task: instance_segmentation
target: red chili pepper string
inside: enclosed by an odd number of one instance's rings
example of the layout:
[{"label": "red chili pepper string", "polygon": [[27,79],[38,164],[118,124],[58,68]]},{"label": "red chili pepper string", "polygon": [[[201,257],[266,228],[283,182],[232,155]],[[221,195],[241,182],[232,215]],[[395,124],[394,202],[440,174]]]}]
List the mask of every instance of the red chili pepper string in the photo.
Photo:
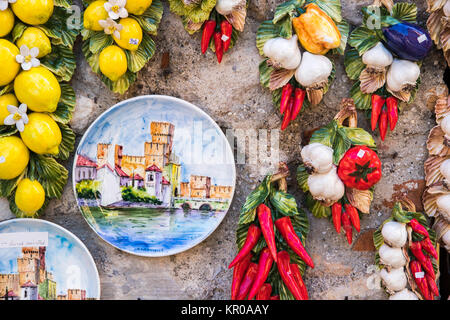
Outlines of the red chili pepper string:
[{"label": "red chili pepper string", "polygon": [[291,116],[293,109],[294,100],[292,96],[291,96],[288,101],[288,103],[284,116],[281,127],[281,130],[285,130],[289,124],[291,120]]},{"label": "red chili pepper string", "polygon": [[423,275],[421,264],[416,260],[414,260],[410,262],[410,269],[413,277],[417,285],[419,290],[422,294],[425,300],[431,300],[427,281],[426,280],[425,275]]},{"label": "red chili pepper string", "polygon": [[275,240],[275,235],[272,216],[271,211],[265,204],[260,204],[257,209],[258,218],[262,232],[273,259],[277,262],[277,250]]},{"label": "red chili pepper string", "polygon": [[288,105],[289,100],[291,97],[293,90],[293,86],[289,83],[282,87],[280,106],[280,113],[283,114],[284,114]]},{"label": "red chili pepper string", "polygon": [[350,220],[352,224],[355,228],[358,233],[360,232],[360,220],[359,215],[357,209],[350,204],[344,204],[345,210],[349,216]]},{"label": "red chili pepper string", "polygon": [[223,52],[226,52],[229,48],[231,41],[231,37],[233,29],[232,25],[226,20],[223,20],[220,25],[222,35],[223,47]]},{"label": "red chili pepper string", "polygon": [[420,243],[422,247],[422,249],[436,259],[438,259],[438,255],[436,250],[433,245],[431,241],[428,237],[425,237]]},{"label": "red chili pepper string", "polygon": [[389,126],[391,131],[393,131],[395,127],[398,120],[398,102],[397,98],[391,96],[386,99],[386,104],[388,111]]},{"label": "red chili pepper string", "polygon": [[210,41],[214,33],[216,25],[216,21],[214,20],[209,20],[204,23],[202,36],[201,43],[201,51],[203,55],[207,50],[209,46]]},{"label": "red chili pepper string", "polygon": [[245,274],[251,262],[252,256],[250,252],[245,258],[235,265],[233,272],[233,277],[231,289],[231,300],[236,300],[237,296],[239,292],[240,285]]},{"label": "red chili pepper string", "polygon": [[260,228],[253,224],[249,227],[246,240],[243,246],[237,255],[234,259],[230,264],[228,268],[230,269],[247,256],[253,248],[257,243],[260,237],[261,233],[261,232]]},{"label": "red chili pepper string", "polygon": [[371,117],[371,125],[372,131],[374,131],[377,125],[381,112],[381,110],[385,102],[384,98],[376,94],[372,94],[371,99],[372,110]]},{"label": "red chili pepper string", "polygon": [[272,291],[272,286],[268,283],[264,283],[261,287],[256,296],[256,300],[270,300],[270,295]]},{"label": "red chili pepper string", "polygon": [[291,114],[291,118],[290,121],[292,121],[296,119],[302,108],[306,93],[306,91],[299,88],[296,88],[294,92],[294,99],[293,110]]},{"label": "red chili pepper string", "polygon": [[237,300],[244,300],[246,297],[257,274],[258,266],[256,263],[250,263],[250,264],[244,277],[240,286],[239,292],[237,298]]},{"label": "red chili pepper string", "polygon": [[300,270],[298,265],[294,263],[293,263],[289,265],[294,275],[294,277],[301,290],[303,300],[308,300],[308,294],[306,286],[302,278]]},{"label": "red chili pepper string", "polygon": [[341,216],[342,220],[342,225],[344,229],[347,239],[348,243],[351,244],[352,242],[352,228],[349,215],[348,214],[346,211],[343,211]]},{"label": "red chili pepper string", "polygon": [[379,120],[379,131],[381,140],[384,141],[387,132],[388,122],[388,115],[387,108],[382,108],[381,114]]},{"label": "red chili pepper string", "polygon": [[266,280],[268,276],[272,266],[274,260],[269,249],[270,248],[265,247],[261,252],[258,264],[258,271],[251,288],[249,292],[248,299],[251,300],[254,298]]},{"label": "red chili pepper string", "polygon": [[277,267],[281,277],[284,283],[290,292],[291,292],[295,299],[299,300],[303,300],[302,291],[295,278],[290,266],[290,257],[288,251],[281,251],[277,253],[278,258]]},{"label": "red chili pepper string", "polygon": [[429,234],[426,228],[419,223],[416,219],[412,219],[408,224],[413,230],[413,231],[426,237],[429,238]]},{"label": "red chili pepper string", "polygon": [[214,34],[214,38],[215,50],[218,63],[221,63],[223,55],[223,47],[222,34],[220,31],[216,31]]},{"label": "red chili pepper string", "polygon": [[332,205],[332,217],[333,223],[338,234],[339,233],[340,233],[341,226],[341,222],[342,206],[339,202],[337,202]]}]

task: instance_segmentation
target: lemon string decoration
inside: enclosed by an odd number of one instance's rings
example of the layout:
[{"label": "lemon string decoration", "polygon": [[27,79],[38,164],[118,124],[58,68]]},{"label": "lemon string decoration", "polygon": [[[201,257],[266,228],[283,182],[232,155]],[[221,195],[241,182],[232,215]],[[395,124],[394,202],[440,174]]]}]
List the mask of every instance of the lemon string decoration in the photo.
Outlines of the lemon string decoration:
[{"label": "lemon string decoration", "polygon": [[[19,217],[33,217],[43,213],[44,209],[52,198],[60,198],[68,178],[68,170],[57,161],[67,160],[74,147],[75,135],[68,125],[75,107],[75,94],[68,82],[72,78],[76,65],[73,46],[78,30],[68,27],[66,22],[72,13],[66,9],[71,9],[72,0],[18,0],[12,1],[0,0],[0,66],[0,141],[0,197],[6,197],[9,201],[11,211]],[[108,19],[107,12],[101,19]]]}]

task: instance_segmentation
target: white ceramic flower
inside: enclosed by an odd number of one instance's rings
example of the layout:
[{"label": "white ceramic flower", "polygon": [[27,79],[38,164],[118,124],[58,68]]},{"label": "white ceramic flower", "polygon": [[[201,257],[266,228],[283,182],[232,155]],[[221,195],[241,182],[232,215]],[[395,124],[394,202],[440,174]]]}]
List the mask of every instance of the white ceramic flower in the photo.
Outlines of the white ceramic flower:
[{"label": "white ceramic flower", "polygon": [[39,48],[35,47],[29,49],[26,45],[22,45],[20,48],[20,54],[16,56],[16,61],[21,64],[22,69],[26,71],[31,69],[33,67],[37,67],[40,65],[40,61],[36,58],[39,54]]},{"label": "white ceramic flower", "polygon": [[120,32],[123,28],[124,27],[120,24],[116,23],[113,19],[109,18],[105,19],[107,20],[99,20],[99,23],[102,28],[104,28],[104,32],[109,35],[113,34],[117,39],[120,39]]},{"label": "white ceramic flower", "polygon": [[126,0],[109,0],[108,2],[104,4],[104,7],[106,11],[107,11],[110,18],[116,20],[114,19],[124,18],[128,17],[128,13],[126,9],[125,10]]},{"label": "white ceramic flower", "polygon": [[27,109],[27,105],[26,104],[22,104],[18,107],[11,105],[7,105],[7,109],[10,114],[5,118],[4,123],[6,125],[16,125],[17,129],[22,133],[24,129],[24,125],[28,123]]},{"label": "white ceramic flower", "polygon": [[18,0],[0,0],[0,11],[3,11],[7,9],[9,4],[10,3],[14,3]]}]

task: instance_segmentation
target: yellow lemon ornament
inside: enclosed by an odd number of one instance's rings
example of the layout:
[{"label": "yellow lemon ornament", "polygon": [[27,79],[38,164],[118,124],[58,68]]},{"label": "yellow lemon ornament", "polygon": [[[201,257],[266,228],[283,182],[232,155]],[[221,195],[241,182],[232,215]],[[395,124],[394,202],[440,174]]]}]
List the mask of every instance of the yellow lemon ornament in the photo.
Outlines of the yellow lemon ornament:
[{"label": "yellow lemon ornament", "polygon": [[7,94],[0,96],[0,125],[3,125],[4,123],[5,118],[10,115],[9,110],[8,112],[7,107],[8,105],[12,105],[17,107],[19,104],[14,94]]},{"label": "yellow lemon ornament", "polygon": [[7,40],[0,39],[0,86],[3,86],[13,81],[20,69],[20,64],[16,62],[16,57],[19,53],[19,49],[11,42]]},{"label": "yellow lemon ornament", "polygon": [[16,136],[9,136],[0,138],[0,179],[10,180],[17,177],[24,171],[28,164],[29,160],[29,151],[21,139]]},{"label": "yellow lemon ornament", "polygon": [[123,27],[120,33],[120,39],[113,35],[115,41],[121,48],[133,51],[137,50],[142,40],[143,33],[140,25],[135,19],[131,18],[123,18],[119,22]]},{"label": "yellow lemon ornament", "polygon": [[29,109],[38,112],[54,112],[60,99],[61,93],[61,89],[55,75],[44,67],[40,66],[38,67],[34,67],[27,71],[22,71],[16,78],[14,82],[14,89],[17,99],[22,103],[26,103]]},{"label": "yellow lemon ornament", "polygon": [[10,8],[5,9],[7,10],[0,11],[0,37],[3,37],[9,34],[13,28],[14,24],[14,15]]},{"label": "yellow lemon ornament", "polygon": [[108,17],[108,12],[105,10],[104,5],[106,1],[99,0],[91,3],[86,9],[84,13],[84,18],[83,23],[85,28],[89,30],[96,31],[102,31],[103,27],[99,24],[98,20],[106,20]]},{"label": "yellow lemon ornament", "polygon": [[112,81],[117,81],[127,70],[127,61],[126,56],[124,50],[115,45],[111,45],[102,50],[99,57],[99,64],[101,72]]},{"label": "yellow lemon ornament", "polygon": [[32,216],[40,209],[41,209],[45,201],[45,192],[41,184],[36,180],[24,179],[19,182],[16,190],[15,197],[15,202],[18,208],[28,216]]},{"label": "yellow lemon ornament", "polygon": [[41,58],[52,52],[51,51],[51,45],[50,40],[44,32],[38,28],[34,27],[28,27],[23,33],[22,35],[16,42],[17,47],[19,48],[23,45],[26,45],[30,49],[36,47],[39,49],[39,53],[36,58]]},{"label": "yellow lemon ornament", "polygon": [[54,8],[54,0],[18,0],[11,4],[12,9],[15,15],[22,21],[28,24],[33,25],[38,25],[46,23],[52,15]]},{"label": "yellow lemon ornament", "polygon": [[28,115],[29,120],[25,127],[24,131],[20,133],[22,140],[28,148],[38,154],[48,154],[57,155],[59,152],[59,146],[62,140],[62,135],[59,127],[55,121],[48,115],[43,113],[32,113]]},{"label": "yellow lemon ornament", "polygon": [[136,15],[142,15],[148,8],[152,4],[152,0],[127,0],[125,7],[129,13]]}]

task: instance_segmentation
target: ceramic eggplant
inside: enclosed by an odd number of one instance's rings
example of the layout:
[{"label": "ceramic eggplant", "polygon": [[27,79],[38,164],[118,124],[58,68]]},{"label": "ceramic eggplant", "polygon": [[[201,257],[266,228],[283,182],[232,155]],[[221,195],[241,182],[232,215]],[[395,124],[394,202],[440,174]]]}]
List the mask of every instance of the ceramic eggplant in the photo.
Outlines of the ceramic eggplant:
[{"label": "ceramic eggplant", "polygon": [[392,52],[396,54],[399,58],[414,61],[422,60],[428,53],[432,45],[432,41],[429,33],[415,24],[404,22],[383,28],[383,34],[386,40],[384,43],[387,48]]}]

